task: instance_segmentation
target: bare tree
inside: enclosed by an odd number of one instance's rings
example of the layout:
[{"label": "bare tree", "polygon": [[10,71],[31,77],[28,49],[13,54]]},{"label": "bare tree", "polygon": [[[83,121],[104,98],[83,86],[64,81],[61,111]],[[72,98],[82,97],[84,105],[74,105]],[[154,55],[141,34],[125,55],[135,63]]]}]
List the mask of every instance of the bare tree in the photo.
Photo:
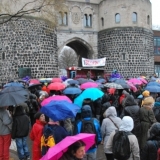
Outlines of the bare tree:
[{"label": "bare tree", "polygon": [[62,11],[67,10],[66,6],[64,5],[65,1],[66,0],[0,0],[0,20],[1,18],[0,24],[2,24],[8,22],[12,20],[17,20],[25,16],[33,16],[43,18],[46,20],[48,20],[53,24],[55,25],[56,23],[56,12],[58,11]]},{"label": "bare tree", "polygon": [[62,50],[58,60],[59,62],[59,66],[61,69],[65,69],[74,65],[75,66],[79,65],[78,64],[78,59],[77,55],[74,50],[69,47],[64,47],[63,50]]}]

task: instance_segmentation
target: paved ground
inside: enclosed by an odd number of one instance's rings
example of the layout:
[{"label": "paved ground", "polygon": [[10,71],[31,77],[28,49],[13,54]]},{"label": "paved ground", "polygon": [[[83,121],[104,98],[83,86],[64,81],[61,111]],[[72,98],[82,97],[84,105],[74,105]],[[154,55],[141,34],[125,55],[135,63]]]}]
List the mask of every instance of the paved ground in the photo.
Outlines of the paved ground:
[{"label": "paved ground", "polygon": [[[103,145],[99,145],[97,155],[97,160],[106,160],[103,150]],[[10,150],[10,160],[19,160],[17,154],[17,152],[13,150]],[[30,153],[32,153],[31,150],[32,143],[28,137],[28,142]]]}]

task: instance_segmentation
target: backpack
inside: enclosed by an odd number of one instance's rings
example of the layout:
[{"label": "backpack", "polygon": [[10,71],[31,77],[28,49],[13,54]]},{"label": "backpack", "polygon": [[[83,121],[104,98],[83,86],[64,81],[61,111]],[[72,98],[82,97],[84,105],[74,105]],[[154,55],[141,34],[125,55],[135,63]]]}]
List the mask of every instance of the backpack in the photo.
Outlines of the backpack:
[{"label": "backpack", "polygon": [[131,152],[130,148],[130,144],[129,140],[128,135],[132,135],[132,133],[130,132],[120,131],[116,131],[115,136],[114,134],[112,145],[113,145],[112,150],[114,158],[118,160],[125,160],[129,159]]},{"label": "backpack", "polygon": [[54,146],[56,143],[55,144],[54,134],[54,130],[50,127],[52,126],[46,125],[43,130],[43,133],[41,137],[41,154],[44,155],[46,154],[49,148]]},{"label": "backpack", "polygon": [[98,143],[97,134],[96,133],[96,129],[94,123],[94,118],[89,119],[91,120],[86,120],[82,119],[81,121],[82,121],[81,133],[87,133],[96,134],[95,144],[89,149],[94,148],[95,148],[97,143]]}]

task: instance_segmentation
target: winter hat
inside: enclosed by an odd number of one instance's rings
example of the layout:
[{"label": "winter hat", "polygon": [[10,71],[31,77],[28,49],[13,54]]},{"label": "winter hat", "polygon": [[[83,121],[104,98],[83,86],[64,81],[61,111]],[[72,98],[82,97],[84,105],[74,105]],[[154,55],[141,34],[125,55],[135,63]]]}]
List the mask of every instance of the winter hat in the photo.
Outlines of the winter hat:
[{"label": "winter hat", "polygon": [[90,106],[88,105],[84,105],[81,110],[81,114],[82,118],[91,118],[92,116],[92,111]]},{"label": "winter hat", "polygon": [[155,101],[152,96],[148,96],[150,97],[146,97],[143,101],[143,105],[150,105],[154,103]]},{"label": "winter hat", "polygon": [[39,112],[37,112],[34,116],[35,119],[39,119],[40,117],[43,113]]},{"label": "winter hat", "polygon": [[146,90],[141,94],[145,97],[146,97],[150,96],[150,92]]}]

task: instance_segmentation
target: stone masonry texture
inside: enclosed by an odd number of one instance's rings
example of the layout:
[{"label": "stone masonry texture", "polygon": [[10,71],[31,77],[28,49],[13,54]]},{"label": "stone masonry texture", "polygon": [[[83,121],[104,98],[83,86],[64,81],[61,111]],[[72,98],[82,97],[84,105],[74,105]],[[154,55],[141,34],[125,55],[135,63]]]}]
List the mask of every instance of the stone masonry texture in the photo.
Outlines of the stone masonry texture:
[{"label": "stone masonry texture", "polygon": [[2,82],[6,82],[7,80],[14,79],[18,78],[18,69],[21,68],[31,68],[31,71],[32,77],[36,78],[47,77],[53,77],[58,75],[58,67],[57,44],[57,38],[54,29],[50,28],[44,20],[28,19],[24,18],[17,21],[14,21],[6,23],[0,26],[0,53],[1,57],[0,72],[0,81]]},{"label": "stone masonry texture", "polygon": [[98,37],[98,53],[99,58],[102,57],[106,57],[106,69],[109,73],[113,71],[113,69],[117,69],[124,77],[130,76],[135,77],[143,73],[150,75],[154,73],[154,65],[153,44],[153,35],[152,31],[143,28],[133,27],[126,27],[122,28],[117,28],[107,29],[99,32]]}]

